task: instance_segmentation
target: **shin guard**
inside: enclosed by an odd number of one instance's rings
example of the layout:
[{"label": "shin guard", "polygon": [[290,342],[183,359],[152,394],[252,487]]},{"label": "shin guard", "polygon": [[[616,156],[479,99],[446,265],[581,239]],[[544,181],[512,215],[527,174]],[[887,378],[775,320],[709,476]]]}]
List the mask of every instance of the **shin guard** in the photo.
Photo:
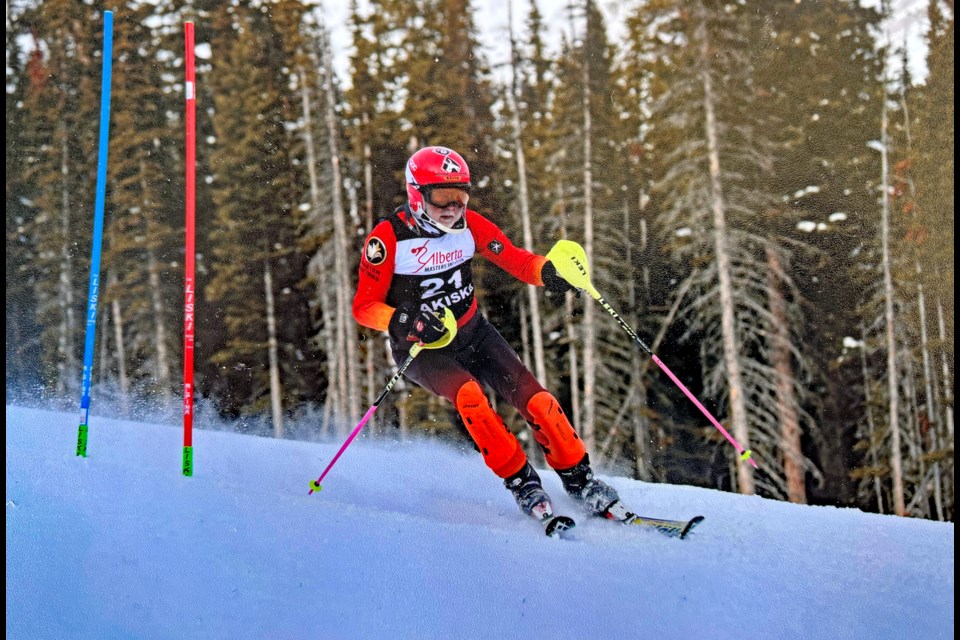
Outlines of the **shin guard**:
[{"label": "shin guard", "polygon": [[480,386],[476,381],[471,380],[459,388],[456,398],[456,407],[465,424],[467,430],[478,447],[488,467],[499,477],[506,478],[515,474],[526,464],[526,455],[514,435],[508,430],[500,417],[494,412]]},{"label": "shin guard", "polygon": [[533,419],[534,437],[544,450],[546,461],[553,469],[568,469],[580,462],[586,453],[583,443],[572,427],[556,399],[548,391],[543,391],[530,398],[526,409]]}]

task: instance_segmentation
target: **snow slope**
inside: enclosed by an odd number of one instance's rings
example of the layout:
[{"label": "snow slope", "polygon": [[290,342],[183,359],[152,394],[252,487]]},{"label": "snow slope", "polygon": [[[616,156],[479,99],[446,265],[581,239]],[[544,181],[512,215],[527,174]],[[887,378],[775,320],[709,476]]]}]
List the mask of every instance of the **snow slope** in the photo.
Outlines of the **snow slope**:
[{"label": "snow slope", "polygon": [[[373,442],[360,437],[337,463],[320,492],[307,496],[308,482],[320,473],[339,445],[269,439],[208,430],[194,433],[195,476],[180,475],[181,433],[178,427],[91,418],[88,459],[74,457],[77,415],[6,406],[6,631],[12,639],[213,638],[680,638],[952,638],[954,626],[954,525],[831,508],[803,506],[691,487],[661,485],[608,477],[631,507],[645,515],[680,518],[702,513],[707,518],[687,541],[599,520],[580,519],[572,540],[551,540],[517,510],[510,495],[477,456],[429,442]],[[553,472],[542,473],[559,511],[576,514]]]}]

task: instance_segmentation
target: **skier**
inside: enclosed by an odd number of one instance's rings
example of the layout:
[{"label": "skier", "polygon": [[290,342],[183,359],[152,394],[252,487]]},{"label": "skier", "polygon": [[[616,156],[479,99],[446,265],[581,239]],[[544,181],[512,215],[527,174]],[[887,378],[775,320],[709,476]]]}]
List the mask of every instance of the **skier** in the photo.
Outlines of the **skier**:
[{"label": "skier", "polygon": [[443,349],[422,351],[409,366],[405,375],[422,387],[453,402],[487,466],[502,479],[524,513],[544,522],[554,517],[551,501],[516,438],[489,404],[482,385],[487,385],[501,398],[513,405],[530,425],[550,467],[558,473],[565,489],[588,514],[625,521],[628,514],[614,489],[593,475],[586,450],[555,397],[545,390],[491,323],[478,312],[470,262],[478,253],[525,283],[543,286],[560,297],[572,288],[547,259],[515,246],[494,223],[467,207],[472,185],[468,165],[460,154],[446,147],[434,146],[417,150],[406,163],[407,203],[376,225],[365,242],[359,270],[359,286],[352,306],[356,322],[375,330],[388,331],[394,360],[402,363],[413,344],[436,342],[445,332],[438,316],[448,307],[457,319],[458,331],[452,343]]}]

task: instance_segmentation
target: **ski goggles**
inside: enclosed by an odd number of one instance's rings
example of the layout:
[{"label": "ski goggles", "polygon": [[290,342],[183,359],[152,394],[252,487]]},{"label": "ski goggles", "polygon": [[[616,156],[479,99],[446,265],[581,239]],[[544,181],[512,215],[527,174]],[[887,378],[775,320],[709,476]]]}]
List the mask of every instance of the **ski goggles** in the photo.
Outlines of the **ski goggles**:
[{"label": "ski goggles", "polygon": [[454,209],[460,211],[465,209],[469,200],[469,193],[465,188],[441,187],[427,190],[425,194],[425,200],[434,207],[440,209]]}]

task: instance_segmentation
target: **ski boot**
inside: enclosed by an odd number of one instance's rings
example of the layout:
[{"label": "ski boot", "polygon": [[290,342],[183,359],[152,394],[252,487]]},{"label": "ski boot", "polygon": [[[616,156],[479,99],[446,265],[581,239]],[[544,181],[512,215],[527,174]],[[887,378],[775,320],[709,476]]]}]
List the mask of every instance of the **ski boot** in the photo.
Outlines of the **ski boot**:
[{"label": "ski boot", "polygon": [[519,472],[504,480],[505,486],[513,493],[518,505],[523,512],[543,524],[545,534],[549,537],[555,537],[563,535],[575,526],[575,521],[564,515],[554,515],[552,504],[548,495],[543,488],[539,476],[528,461]]},{"label": "ski boot", "polygon": [[589,463],[589,456],[585,455],[583,459],[574,467],[564,470],[557,470],[566,491],[580,506],[589,515],[619,520],[625,519],[625,509],[619,499],[619,495],[615,489],[595,477]]},{"label": "ski boot", "polygon": [[540,477],[528,461],[520,471],[504,480],[504,484],[512,493],[520,509],[526,514],[538,520],[545,520],[553,516],[553,508],[549,497],[543,488]]}]

